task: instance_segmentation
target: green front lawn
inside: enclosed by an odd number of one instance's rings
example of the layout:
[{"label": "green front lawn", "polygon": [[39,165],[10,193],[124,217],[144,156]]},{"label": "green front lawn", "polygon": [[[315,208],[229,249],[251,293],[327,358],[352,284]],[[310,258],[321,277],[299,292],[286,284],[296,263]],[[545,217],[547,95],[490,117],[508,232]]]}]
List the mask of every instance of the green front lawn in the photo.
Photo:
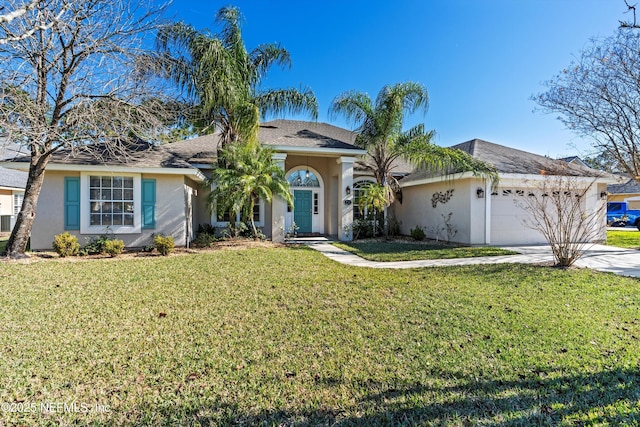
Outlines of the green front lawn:
[{"label": "green front lawn", "polygon": [[404,241],[359,241],[347,243],[334,243],[334,245],[357,255],[368,260],[385,262],[392,261],[402,261],[477,257],[488,256],[509,255],[518,254],[516,252],[494,247],[452,246],[440,244],[427,243]]},{"label": "green front lawn", "polygon": [[[340,265],[307,248],[221,250],[202,254],[128,259],[37,261],[29,264],[3,263],[0,272],[0,394],[0,425],[417,425],[638,425],[640,418],[640,281],[586,270],[565,270],[535,266],[495,265],[407,270],[366,269]],[[55,409],[44,415],[42,405]]]},{"label": "green front lawn", "polygon": [[625,248],[640,249],[640,231],[623,231],[607,230],[607,245]]}]

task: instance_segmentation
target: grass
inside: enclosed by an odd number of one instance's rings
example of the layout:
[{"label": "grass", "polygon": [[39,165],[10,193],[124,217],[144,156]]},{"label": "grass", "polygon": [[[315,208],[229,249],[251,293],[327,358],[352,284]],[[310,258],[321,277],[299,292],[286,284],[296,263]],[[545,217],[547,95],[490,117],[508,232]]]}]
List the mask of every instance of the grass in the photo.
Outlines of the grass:
[{"label": "grass", "polygon": [[[569,270],[523,265],[495,265],[407,270],[364,269],[340,265],[307,248],[219,250],[205,254],[127,259],[39,261],[28,264],[3,263],[0,273],[0,401],[15,409],[36,405],[35,412],[0,411],[0,425],[406,425],[640,425],[640,281],[583,269]],[[107,408],[108,412],[63,410],[76,401],[76,408]],[[41,404],[55,409],[42,414]]]},{"label": "grass", "polygon": [[460,246],[452,246],[440,244],[403,241],[360,241],[362,242],[340,243],[334,243],[334,245],[357,255],[368,260],[385,262],[398,261],[462,258],[474,257],[508,255],[518,254],[516,252],[494,247]]},{"label": "grass", "polygon": [[607,230],[607,245],[625,248],[640,249],[640,231],[623,231]]}]

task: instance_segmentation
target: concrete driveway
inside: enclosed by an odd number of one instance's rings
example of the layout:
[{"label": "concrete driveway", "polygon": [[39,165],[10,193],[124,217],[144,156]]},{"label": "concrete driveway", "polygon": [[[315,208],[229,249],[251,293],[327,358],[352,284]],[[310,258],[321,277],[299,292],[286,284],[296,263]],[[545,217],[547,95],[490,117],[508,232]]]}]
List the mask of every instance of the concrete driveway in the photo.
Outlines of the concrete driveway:
[{"label": "concrete driveway", "polygon": [[[549,245],[515,246],[503,247],[520,253],[519,255],[433,260],[401,261],[395,262],[379,262],[366,260],[345,250],[338,248],[327,242],[309,242],[308,245],[322,253],[329,258],[340,263],[355,266],[374,268],[390,268],[395,269],[486,264],[511,263],[517,263],[536,264],[553,262],[554,259]],[[596,244],[587,245],[585,255],[574,264],[577,266],[625,276],[640,277],[640,251]]]}]

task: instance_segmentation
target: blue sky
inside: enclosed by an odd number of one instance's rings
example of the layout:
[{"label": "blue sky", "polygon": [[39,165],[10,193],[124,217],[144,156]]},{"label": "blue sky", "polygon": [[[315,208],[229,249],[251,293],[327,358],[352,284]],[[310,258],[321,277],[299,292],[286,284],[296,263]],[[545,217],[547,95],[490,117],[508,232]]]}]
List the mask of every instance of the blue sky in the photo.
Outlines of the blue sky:
[{"label": "blue sky", "polygon": [[[374,99],[382,85],[406,81],[416,81],[426,86],[430,96],[430,109],[426,115],[414,115],[406,119],[407,126],[422,122],[437,132],[436,143],[447,146],[477,138],[553,157],[590,154],[590,143],[567,130],[555,116],[534,111],[536,104],[529,98],[545,89],[542,83],[567,66],[592,38],[613,35],[621,19],[631,19],[623,0],[455,0],[335,1],[238,0],[230,4],[239,7],[243,15],[243,34],[248,47],[252,48],[261,43],[279,42],[290,51],[293,63],[291,70],[273,69],[263,83],[264,87],[311,87],[317,96],[320,107],[319,121],[351,128],[343,119],[329,117],[328,110],[331,100],[343,91],[354,90],[366,92]],[[227,2],[174,0],[169,16],[217,32],[214,20],[215,12]]]}]

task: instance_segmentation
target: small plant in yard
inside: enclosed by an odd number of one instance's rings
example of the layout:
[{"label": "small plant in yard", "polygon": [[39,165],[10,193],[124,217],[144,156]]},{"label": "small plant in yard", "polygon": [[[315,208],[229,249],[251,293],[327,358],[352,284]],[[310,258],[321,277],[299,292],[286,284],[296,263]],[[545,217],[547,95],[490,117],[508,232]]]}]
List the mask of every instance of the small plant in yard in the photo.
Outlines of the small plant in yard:
[{"label": "small plant in yard", "polygon": [[287,239],[298,236],[297,235],[297,233],[299,228],[295,222],[294,220],[287,230],[285,236],[286,240]]},{"label": "small plant in yard", "polygon": [[61,257],[74,256],[79,253],[80,247],[77,237],[68,233],[69,232],[64,232],[64,233],[56,235],[53,242],[53,247],[56,252]]},{"label": "small plant in yard", "polygon": [[104,242],[104,251],[112,257],[116,257],[123,252],[125,245],[123,240],[117,239],[111,239]]},{"label": "small plant in yard", "polygon": [[214,226],[205,223],[198,226],[196,238],[190,242],[192,246],[198,248],[208,248],[214,243],[221,239],[216,235],[216,231]]},{"label": "small plant in yard", "polygon": [[171,253],[174,249],[175,245],[174,240],[172,236],[166,236],[159,234],[154,237],[154,247],[161,255],[165,256]]},{"label": "small plant in yard", "polygon": [[543,172],[541,180],[528,183],[528,187],[525,192],[529,196],[514,198],[514,204],[526,212],[528,217],[523,220],[524,225],[542,234],[550,245],[555,259],[556,265],[560,267],[569,267],[584,254],[587,245],[595,240],[605,238],[600,235],[606,216],[606,203],[600,202],[594,207],[587,209],[588,205],[586,201],[590,191],[595,185],[595,178],[588,181],[582,180],[573,175],[568,166],[563,166]]},{"label": "small plant in yard", "polygon": [[81,256],[90,255],[97,255],[101,254],[105,252],[105,243],[112,238],[108,235],[104,234],[99,236],[91,238],[91,240],[85,246],[81,248],[79,253]]},{"label": "small plant in yard", "polygon": [[196,238],[191,242],[191,246],[198,248],[208,248],[214,243],[220,240],[215,234],[211,234],[203,232],[198,232]]},{"label": "small plant in yard", "polygon": [[457,233],[457,229],[455,227],[451,222],[451,218],[453,214],[453,212],[448,213],[450,214],[445,215],[443,214],[441,215],[443,219],[444,225],[444,230],[446,231],[446,235],[447,243],[449,243]]},{"label": "small plant in yard", "polygon": [[411,228],[410,233],[411,237],[418,241],[420,241],[424,240],[426,236],[422,227],[418,225],[416,225],[412,230]]}]

